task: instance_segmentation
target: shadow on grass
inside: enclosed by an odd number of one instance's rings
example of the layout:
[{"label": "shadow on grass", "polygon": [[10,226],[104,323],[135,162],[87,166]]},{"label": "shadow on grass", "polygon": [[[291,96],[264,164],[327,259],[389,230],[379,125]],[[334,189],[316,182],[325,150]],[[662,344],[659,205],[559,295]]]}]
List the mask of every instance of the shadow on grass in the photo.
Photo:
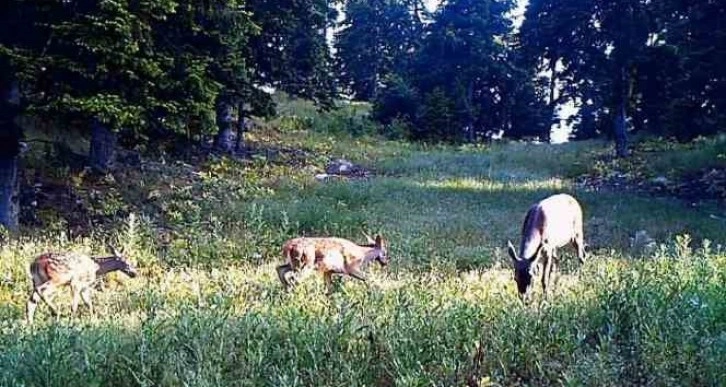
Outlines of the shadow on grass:
[{"label": "shadow on grass", "polygon": [[601,145],[589,141],[563,145],[557,144],[504,143],[481,149],[435,149],[402,156],[392,156],[380,162],[379,170],[384,174],[411,177],[484,178],[491,180],[509,180],[522,181],[555,177],[565,178],[582,172],[592,157],[592,152],[602,149]]}]

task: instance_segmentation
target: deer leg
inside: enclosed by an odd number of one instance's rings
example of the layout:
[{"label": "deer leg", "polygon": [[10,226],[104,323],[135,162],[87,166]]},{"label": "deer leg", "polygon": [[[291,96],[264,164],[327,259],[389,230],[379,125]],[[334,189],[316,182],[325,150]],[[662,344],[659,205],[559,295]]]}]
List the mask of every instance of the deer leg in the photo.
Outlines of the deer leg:
[{"label": "deer leg", "polygon": [[91,315],[94,315],[94,311],[91,298],[91,287],[87,287],[80,291],[80,294],[81,298],[85,304],[89,309]]},{"label": "deer leg", "polygon": [[550,276],[550,271],[552,259],[551,255],[549,253],[545,254],[544,253],[543,262],[542,285],[544,298],[547,298],[548,294],[548,288]]},{"label": "deer leg", "polygon": [[325,273],[324,274],[324,279],[326,286],[327,290],[327,294],[328,296],[332,295],[334,291],[333,284],[333,272],[327,272]]},{"label": "deer leg", "polygon": [[548,255],[549,255],[547,271],[547,286],[550,292],[553,290],[552,280],[556,275],[556,269],[558,257],[556,250],[553,249]]},{"label": "deer leg", "polygon": [[287,277],[287,275],[293,271],[291,264],[287,264],[281,265],[277,267],[276,272],[277,270],[278,277],[281,282],[287,291],[288,290],[292,287],[292,285]]},{"label": "deer leg", "polygon": [[547,274],[547,265],[549,258],[549,257],[545,255],[541,258],[542,260],[542,267],[543,265],[541,282],[544,296],[546,297],[547,283],[546,284]]},{"label": "deer leg", "polygon": [[366,274],[362,273],[358,268],[356,268],[351,267],[347,269],[348,273],[351,277],[361,281],[363,282],[367,282]]},{"label": "deer leg", "polygon": [[554,277],[554,283],[555,284],[550,287],[555,287],[559,279],[559,274],[557,271],[557,262],[558,258],[556,254],[556,252],[553,256],[551,260],[550,267],[550,273],[549,284],[552,284]]},{"label": "deer leg", "polygon": [[293,286],[295,286],[306,279],[315,272],[313,266],[309,265],[305,265],[297,274],[297,275],[293,277]]},{"label": "deer leg", "polygon": [[77,313],[78,307],[80,300],[80,288],[76,285],[71,285],[72,296],[71,313],[74,318],[76,314]]},{"label": "deer leg", "polygon": [[577,252],[578,258],[581,264],[585,264],[586,255],[584,247],[584,240],[583,236],[580,234],[576,236],[574,243],[576,248],[577,248]]},{"label": "deer leg", "polygon": [[34,314],[38,303],[41,299],[39,293],[35,290],[33,290],[29,299],[26,305],[26,317],[28,324],[32,324],[34,318]]},{"label": "deer leg", "polygon": [[55,288],[53,286],[50,282],[47,282],[37,287],[36,286],[34,293],[38,295],[38,296],[50,309],[53,316],[58,316],[57,310],[53,304],[49,301],[47,297],[53,292]]}]

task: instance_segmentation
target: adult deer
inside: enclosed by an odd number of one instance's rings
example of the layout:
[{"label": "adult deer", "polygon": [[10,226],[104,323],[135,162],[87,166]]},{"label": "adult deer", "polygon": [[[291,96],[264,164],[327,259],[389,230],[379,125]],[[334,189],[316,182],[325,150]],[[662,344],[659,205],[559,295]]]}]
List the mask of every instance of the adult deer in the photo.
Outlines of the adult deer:
[{"label": "adult deer", "polygon": [[70,286],[73,296],[71,308],[72,314],[76,313],[81,298],[93,315],[91,296],[92,286],[98,277],[114,271],[121,271],[132,278],[137,276],[136,270],[118,251],[111,247],[114,255],[103,257],[91,257],[85,254],[72,252],[58,253],[47,253],[39,255],[30,265],[30,271],[32,283],[32,292],[26,306],[27,321],[32,324],[38,303],[41,299],[50,309],[54,316],[58,315],[57,309],[47,298],[59,288],[65,286]]},{"label": "adult deer", "polygon": [[521,298],[527,302],[532,286],[532,279],[536,273],[540,256],[542,256],[542,286],[545,297],[550,284],[551,277],[556,269],[557,249],[571,243],[576,247],[579,260],[583,264],[585,259],[582,209],[576,199],[566,194],[557,194],[544,199],[530,207],[526,215],[522,228],[519,255],[510,241],[508,241],[508,252],[513,261],[514,271],[514,277]]},{"label": "adult deer", "polygon": [[386,266],[388,262],[387,242],[379,235],[373,238],[363,232],[368,244],[357,244],[347,239],[332,237],[301,237],[288,240],[283,246],[282,252],[286,263],[277,267],[278,276],[287,291],[316,271],[323,275],[329,295],[332,291],[332,278],[333,274],[342,275],[347,275],[364,282],[366,281],[366,277],[361,271],[362,266],[372,261],[376,261],[382,266]]}]

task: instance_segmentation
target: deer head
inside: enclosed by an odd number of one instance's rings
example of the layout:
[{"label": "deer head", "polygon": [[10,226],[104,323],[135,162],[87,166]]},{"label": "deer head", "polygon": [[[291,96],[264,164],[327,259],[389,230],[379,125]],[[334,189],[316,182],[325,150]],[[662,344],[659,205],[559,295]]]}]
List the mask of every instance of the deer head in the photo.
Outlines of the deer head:
[{"label": "deer head", "polygon": [[111,251],[113,255],[113,259],[117,262],[117,269],[121,271],[125,274],[132,278],[137,277],[138,273],[135,267],[113,246],[109,244],[108,247],[110,251]]},{"label": "deer head", "polygon": [[367,247],[371,247],[374,254],[371,259],[376,260],[381,266],[385,266],[389,263],[388,252],[388,245],[386,240],[382,238],[381,234],[377,234],[375,238],[373,238],[364,231],[361,232],[367,240]]},{"label": "deer head", "polygon": [[508,241],[508,252],[513,262],[514,273],[514,277],[518,290],[520,298],[524,301],[528,300],[533,283],[533,278],[536,274],[537,270],[537,262],[542,245],[540,244],[532,257],[524,258],[520,257],[517,252],[511,241]]},{"label": "deer head", "polygon": [[376,237],[373,241],[374,247],[378,253],[376,259],[381,266],[385,266],[389,263],[388,250],[388,245],[387,240],[383,239],[381,235],[376,235]]}]

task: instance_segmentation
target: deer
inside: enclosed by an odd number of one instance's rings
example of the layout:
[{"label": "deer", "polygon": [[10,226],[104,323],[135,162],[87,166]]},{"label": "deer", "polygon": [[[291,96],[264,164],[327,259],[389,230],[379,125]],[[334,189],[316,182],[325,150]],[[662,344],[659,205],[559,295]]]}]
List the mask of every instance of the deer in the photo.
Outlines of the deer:
[{"label": "deer", "polygon": [[521,231],[521,242],[518,254],[511,241],[508,241],[508,252],[513,262],[514,276],[520,298],[525,302],[529,299],[533,278],[537,273],[540,258],[542,255],[542,289],[546,299],[552,275],[556,271],[557,249],[572,243],[577,251],[577,255],[580,263],[584,265],[585,259],[583,224],[583,216],[581,207],[575,198],[567,194],[557,194],[548,197],[531,206],[526,214]]},{"label": "deer", "polygon": [[346,239],[334,237],[300,237],[291,239],[285,242],[282,249],[282,254],[286,263],[277,267],[277,273],[280,280],[287,291],[293,288],[316,271],[322,274],[328,291],[328,295],[332,294],[332,279],[333,275],[349,276],[363,282],[367,281],[366,275],[360,270],[362,266],[372,261],[377,261],[383,268],[389,263],[387,243],[379,234],[374,238],[363,232],[368,244],[358,244]]},{"label": "deer", "polygon": [[75,316],[79,305],[79,301],[83,300],[92,315],[94,314],[91,296],[91,290],[97,278],[115,271],[120,271],[132,278],[137,276],[136,268],[132,265],[114,248],[109,246],[113,256],[93,257],[82,253],[70,252],[56,253],[52,252],[39,255],[31,263],[29,267],[32,284],[32,291],[26,306],[26,317],[29,324],[33,323],[35,313],[38,303],[42,300],[50,309],[53,316],[57,318],[58,312],[55,306],[50,302],[49,297],[58,289],[65,286],[69,286],[73,297],[71,307],[72,315]]}]

